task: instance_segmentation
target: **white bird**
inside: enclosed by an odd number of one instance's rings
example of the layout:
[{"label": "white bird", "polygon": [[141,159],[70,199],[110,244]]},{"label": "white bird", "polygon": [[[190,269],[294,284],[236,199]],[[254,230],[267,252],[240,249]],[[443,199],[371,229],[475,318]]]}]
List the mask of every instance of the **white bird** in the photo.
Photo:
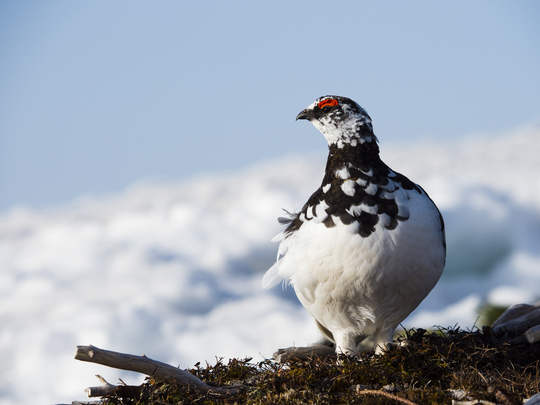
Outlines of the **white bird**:
[{"label": "white bird", "polygon": [[268,289],[282,282],[292,283],[298,299],[315,319],[326,343],[335,344],[336,353],[357,356],[359,343],[368,336],[372,337],[378,354],[384,352],[392,342],[395,328],[423,301],[439,280],[445,264],[446,248],[443,218],[434,203],[423,189],[404,176],[390,169],[379,157],[379,149],[370,118],[364,109],[348,98],[336,96],[323,96],[303,111],[295,118],[309,120],[326,138],[330,150],[322,185],[311,196],[300,212],[278,219],[288,227],[273,240],[280,241],[276,263],[267,271],[262,281],[263,288]]}]

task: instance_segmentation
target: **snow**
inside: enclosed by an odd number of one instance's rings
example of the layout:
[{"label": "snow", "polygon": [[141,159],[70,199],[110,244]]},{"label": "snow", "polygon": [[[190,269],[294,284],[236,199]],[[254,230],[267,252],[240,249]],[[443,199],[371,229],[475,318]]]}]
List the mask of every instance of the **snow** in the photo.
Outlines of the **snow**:
[{"label": "snow", "polygon": [[[100,374],[113,383],[120,377],[129,384],[140,384],[142,376],[73,360],[75,346],[90,344],[106,349],[145,355],[184,368],[220,357],[252,357],[258,361],[271,356],[277,348],[307,344],[318,339],[315,325],[289,289],[262,290],[260,283],[265,270],[273,264],[278,247],[269,240],[283,229],[275,219],[284,214],[280,209],[298,210],[321,182],[325,163],[325,156],[292,156],[234,173],[210,175],[176,183],[141,183],[115,196],[83,199],[45,211],[18,207],[0,215],[0,405],[27,403],[69,403],[86,398],[83,389],[98,382],[92,375]],[[422,185],[442,211],[446,224],[449,251],[446,272],[430,296],[405,322],[406,327],[454,326],[471,327],[476,323],[478,306],[487,301],[499,305],[535,301],[540,295],[540,128],[525,127],[506,133],[488,136],[475,136],[444,144],[421,142],[410,145],[382,145],[382,157],[392,168]]]}]

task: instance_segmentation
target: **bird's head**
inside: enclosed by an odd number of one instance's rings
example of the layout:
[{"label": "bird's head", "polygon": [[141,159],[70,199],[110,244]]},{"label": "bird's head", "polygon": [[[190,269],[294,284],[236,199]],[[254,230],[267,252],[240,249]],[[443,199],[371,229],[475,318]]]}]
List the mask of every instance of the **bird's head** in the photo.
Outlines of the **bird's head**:
[{"label": "bird's head", "polygon": [[348,144],[353,147],[368,142],[378,142],[374,134],[371,119],[366,111],[354,101],[348,98],[339,96],[324,96],[317,99],[315,102],[298,114],[295,120],[302,119],[309,120],[324,136],[330,146],[335,144],[338,148],[342,148]]}]

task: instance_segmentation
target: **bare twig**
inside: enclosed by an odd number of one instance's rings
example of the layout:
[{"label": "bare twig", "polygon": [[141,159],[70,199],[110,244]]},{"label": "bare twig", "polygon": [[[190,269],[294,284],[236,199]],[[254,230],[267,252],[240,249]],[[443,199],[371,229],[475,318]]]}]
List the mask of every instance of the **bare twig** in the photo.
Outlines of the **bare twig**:
[{"label": "bare twig", "polygon": [[157,380],[166,381],[173,381],[185,387],[190,387],[206,391],[211,391],[218,394],[234,394],[239,392],[244,388],[241,386],[219,387],[211,387],[198,378],[188,372],[167,364],[149,358],[145,356],[140,356],[115,352],[101,349],[91,345],[89,346],[77,346],[75,357],[77,360],[95,363],[107,366],[114,368],[137,372],[150,376]]},{"label": "bare twig", "polygon": [[112,393],[117,387],[116,385],[113,385],[107,382],[102,376],[98,375],[95,376],[101,381],[102,385],[98,387],[90,387],[84,390],[87,393],[88,397],[99,397],[108,395]]},{"label": "bare twig", "polygon": [[355,394],[360,395],[376,395],[383,396],[387,398],[392,399],[396,401],[401,402],[408,405],[417,405],[416,403],[409,400],[383,391],[377,390],[372,390],[368,389],[364,390],[361,389],[357,386],[355,390]]}]

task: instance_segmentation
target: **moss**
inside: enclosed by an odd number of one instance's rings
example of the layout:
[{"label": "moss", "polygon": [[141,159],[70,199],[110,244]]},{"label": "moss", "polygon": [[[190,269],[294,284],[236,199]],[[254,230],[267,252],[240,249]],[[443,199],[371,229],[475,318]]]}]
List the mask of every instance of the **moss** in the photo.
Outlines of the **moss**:
[{"label": "moss", "polygon": [[488,400],[494,402],[518,402],[540,392],[540,345],[516,347],[503,342],[499,342],[477,330],[473,332],[456,329],[430,331],[417,329],[407,331],[399,339],[401,346],[381,356],[377,356],[372,352],[361,353],[359,361],[342,357],[339,362],[314,358],[307,361],[290,361],[284,364],[279,364],[269,360],[253,363],[251,359],[231,359],[226,363],[221,359],[214,364],[203,367],[199,364],[189,371],[210,385],[223,386],[240,384],[246,388],[238,394],[226,396],[204,393],[176,385],[150,380],[132,397],[115,394],[108,399],[109,403],[120,404],[313,404],[378,404],[397,403],[395,397],[421,404],[452,404],[452,399],[448,390],[464,390],[471,398]]}]

